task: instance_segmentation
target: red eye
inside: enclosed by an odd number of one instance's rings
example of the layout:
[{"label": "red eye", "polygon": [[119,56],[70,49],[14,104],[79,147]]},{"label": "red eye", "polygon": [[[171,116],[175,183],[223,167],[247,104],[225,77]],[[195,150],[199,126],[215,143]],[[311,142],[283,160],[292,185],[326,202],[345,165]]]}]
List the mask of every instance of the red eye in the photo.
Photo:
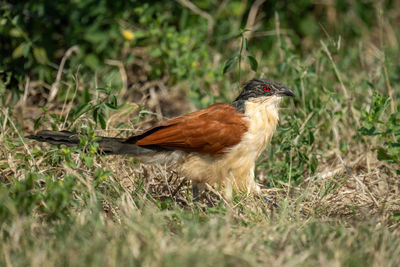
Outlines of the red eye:
[{"label": "red eye", "polygon": [[270,90],[270,88],[268,87],[264,87],[264,91],[267,92],[271,91]]}]

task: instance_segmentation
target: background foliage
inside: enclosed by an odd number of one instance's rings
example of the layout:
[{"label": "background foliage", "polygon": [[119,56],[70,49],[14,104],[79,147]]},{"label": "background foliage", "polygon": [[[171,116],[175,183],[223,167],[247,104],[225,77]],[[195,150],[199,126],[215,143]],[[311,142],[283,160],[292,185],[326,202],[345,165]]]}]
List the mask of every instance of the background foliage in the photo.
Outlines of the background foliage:
[{"label": "background foliage", "polygon": [[[115,1],[99,0],[41,1],[0,1],[0,182],[0,231],[2,236],[0,262],[10,265],[58,264],[85,265],[89,263],[166,265],[200,263],[227,265],[339,263],[345,265],[380,264],[397,265],[400,249],[398,239],[400,204],[399,172],[400,168],[400,62],[400,2],[391,0],[325,1],[207,1]],[[232,205],[221,200],[202,208],[195,207],[186,191],[179,191],[180,197],[169,196],[167,187],[152,192],[149,182],[154,179],[165,180],[162,174],[139,165],[131,159],[106,159],[96,154],[96,144],[89,139],[80,141],[87,149],[46,147],[30,144],[22,137],[39,129],[65,129],[88,133],[90,138],[100,133],[112,136],[127,136],[160,120],[204,107],[219,101],[230,102],[236,95],[241,83],[254,77],[269,78],[280,82],[293,90],[297,96],[283,103],[280,124],[270,146],[257,163],[257,178],[283,206],[276,216],[264,208],[263,203],[238,197]],[[129,189],[125,185],[126,177],[131,177]],[[237,255],[237,250],[246,251],[245,255]],[[79,255],[77,263],[71,255]]]}]

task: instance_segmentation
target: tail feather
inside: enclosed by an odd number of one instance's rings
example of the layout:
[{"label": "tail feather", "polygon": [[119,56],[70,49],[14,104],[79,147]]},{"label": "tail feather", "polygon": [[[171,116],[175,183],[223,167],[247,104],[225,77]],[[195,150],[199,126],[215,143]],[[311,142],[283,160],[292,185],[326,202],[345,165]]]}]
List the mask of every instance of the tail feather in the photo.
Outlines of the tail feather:
[{"label": "tail feather", "polygon": [[[99,137],[100,139],[96,141],[99,145],[100,152],[107,154],[127,155],[136,156],[143,155],[154,154],[155,151],[151,149],[138,146],[134,144],[125,143],[126,138]],[[69,146],[79,146],[80,142],[79,138],[80,134],[75,133],[67,131],[55,131],[43,130],[33,135],[25,136],[27,138],[56,145],[60,145],[63,144]]]}]

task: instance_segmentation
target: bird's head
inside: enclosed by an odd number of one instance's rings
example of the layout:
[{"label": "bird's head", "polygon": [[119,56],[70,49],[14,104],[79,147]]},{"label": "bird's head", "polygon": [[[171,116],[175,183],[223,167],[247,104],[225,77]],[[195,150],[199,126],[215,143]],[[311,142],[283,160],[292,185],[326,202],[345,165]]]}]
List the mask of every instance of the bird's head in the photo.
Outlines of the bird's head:
[{"label": "bird's head", "polygon": [[242,91],[232,104],[240,111],[243,112],[244,110],[244,104],[246,101],[259,102],[263,102],[269,100],[276,99],[278,103],[282,96],[294,96],[294,94],[291,90],[276,82],[270,80],[254,78],[244,84]]},{"label": "bird's head", "polygon": [[252,98],[262,98],[274,96],[294,96],[294,94],[291,90],[276,82],[269,80],[265,79],[261,79],[255,78],[245,83],[242,91],[236,100],[248,100]]}]

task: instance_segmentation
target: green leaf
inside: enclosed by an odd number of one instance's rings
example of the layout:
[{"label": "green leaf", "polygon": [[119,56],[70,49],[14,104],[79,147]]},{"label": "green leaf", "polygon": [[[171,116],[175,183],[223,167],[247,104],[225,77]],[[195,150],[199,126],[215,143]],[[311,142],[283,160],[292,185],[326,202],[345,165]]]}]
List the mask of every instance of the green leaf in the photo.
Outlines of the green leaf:
[{"label": "green leaf", "polygon": [[314,135],[312,131],[309,131],[309,137],[308,144],[311,145],[313,144],[315,139],[314,140]]},{"label": "green leaf", "polygon": [[116,96],[114,95],[110,97],[110,100],[111,98],[110,103],[117,108],[118,106],[118,101]]},{"label": "green leaf", "polygon": [[23,48],[23,56],[26,57],[27,57],[30,51],[31,45],[30,43],[24,43]]},{"label": "green leaf", "polygon": [[108,92],[107,88],[96,88],[96,91],[100,92],[104,92],[104,93],[108,94]]},{"label": "green leaf", "polygon": [[112,110],[116,110],[119,109],[115,106],[109,103],[105,103],[105,106],[110,109]]},{"label": "green leaf", "polygon": [[390,99],[389,97],[384,100],[383,99],[381,96],[382,100],[375,104],[377,104],[377,105],[375,109],[375,118],[376,122],[381,116],[381,115],[386,109],[389,105],[390,101]]},{"label": "green leaf", "polygon": [[37,62],[39,62],[41,64],[46,64],[48,60],[47,55],[47,54],[44,48],[40,47],[34,47],[33,50],[33,54]]},{"label": "green leaf", "polygon": [[96,124],[98,121],[98,113],[99,107],[96,107],[93,111],[93,118]]},{"label": "green leaf", "polygon": [[93,165],[93,157],[89,156],[84,156],[83,158],[85,163],[87,167],[91,168]]},{"label": "green leaf", "polygon": [[311,164],[311,172],[314,173],[315,173],[315,172],[317,169],[318,165],[318,161],[316,157],[314,156],[316,155],[312,155]]},{"label": "green leaf", "polygon": [[109,103],[105,103],[106,107],[110,108],[108,109],[116,110],[118,109],[118,105],[116,96],[112,96],[110,97],[109,98]]},{"label": "green leaf", "polygon": [[83,105],[78,108],[78,109],[74,114],[74,118],[75,120],[80,117],[80,116],[86,112],[91,108],[91,104],[89,103],[87,103]]},{"label": "green leaf", "polygon": [[43,117],[42,116],[40,117],[35,121],[34,126],[34,128],[35,132],[38,128]]},{"label": "green leaf", "polygon": [[248,59],[252,70],[256,72],[258,68],[258,63],[256,59],[252,56],[248,56]]},{"label": "green leaf", "polygon": [[84,59],[84,63],[88,66],[94,70],[98,69],[100,65],[100,61],[97,55],[90,53],[91,54],[87,54]]},{"label": "green leaf", "polygon": [[23,56],[24,52],[24,43],[22,43],[14,49],[12,53],[12,58],[14,58],[15,59],[20,57]]},{"label": "green leaf", "polygon": [[104,113],[102,111],[100,114],[99,112],[98,118],[102,129],[105,129],[106,127],[106,122],[104,117],[105,117]]},{"label": "green leaf", "polygon": [[119,123],[116,127],[118,129],[122,128],[126,126],[126,124],[122,122],[123,123]]},{"label": "green leaf", "polygon": [[227,60],[223,69],[223,74],[224,74],[232,70],[238,58],[236,55],[232,57]]},{"label": "green leaf", "polygon": [[375,128],[377,127],[372,126],[371,128],[363,127],[358,130],[361,135],[370,136],[380,135],[379,134],[381,133]]},{"label": "green leaf", "polygon": [[77,164],[76,163],[71,161],[68,161],[66,162],[67,166],[71,167],[72,169],[76,169],[77,168]]},{"label": "green leaf", "polygon": [[378,160],[384,161],[388,161],[392,160],[392,156],[388,154],[386,149],[379,147],[381,148],[378,148],[377,152],[377,156]]},{"label": "green leaf", "polygon": [[13,28],[9,31],[9,35],[16,38],[23,37],[23,34],[21,30],[17,28]]}]

